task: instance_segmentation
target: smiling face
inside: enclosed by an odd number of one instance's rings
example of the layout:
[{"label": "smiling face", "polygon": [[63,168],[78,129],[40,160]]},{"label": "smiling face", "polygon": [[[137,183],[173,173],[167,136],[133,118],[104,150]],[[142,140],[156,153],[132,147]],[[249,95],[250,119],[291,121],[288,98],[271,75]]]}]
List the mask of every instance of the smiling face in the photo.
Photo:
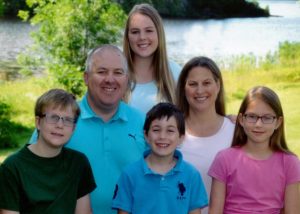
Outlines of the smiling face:
[{"label": "smiling face", "polygon": [[185,85],[185,93],[186,99],[189,105],[189,111],[198,111],[203,112],[211,109],[215,110],[215,104],[220,88],[219,84],[214,78],[212,72],[207,68],[198,66],[191,69],[187,77]]},{"label": "smiling face", "polygon": [[[282,121],[282,117],[277,118],[272,122],[274,123],[267,124],[263,123],[262,119],[260,118],[254,123],[248,122],[245,117],[241,114],[240,114],[238,119],[240,124],[243,128],[245,133],[247,136],[247,143],[258,144],[264,144],[267,146],[269,146],[270,139],[274,132],[280,125]],[[250,102],[246,110],[244,115],[252,115],[261,117],[262,116],[267,117],[265,118],[275,117],[276,115],[273,109],[267,104],[260,99],[255,99],[251,102]]]},{"label": "smiling face", "polygon": [[172,158],[175,150],[177,147],[182,141],[184,137],[184,135],[180,136],[178,129],[176,120],[174,116],[169,117],[171,118],[164,117],[160,119],[156,119],[152,121],[147,134],[145,134],[145,137],[152,151],[152,155],[161,158]]},{"label": "smiling face", "polygon": [[[35,123],[36,123],[36,127],[39,131],[38,140],[38,142],[42,147],[47,148],[57,149],[61,148],[64,144],[66,144],[69,139],[71,136],[75,127],[75,123],[73,126],[65,126],[61,118],[57,123],[54,123],[49,120],[45,117],[36,116]],[[63,109],[61,108],[56,108],[52,107],[47,107],[44,111],[43,113],[49,115],[57,115],[61,117],[73,119],[75,116],[71,106],[67,106],[67,107]]]},{"label": "smiling face", "polygon": [[107,111],[114,111],[117,109],[119,102],[125,94],[128,84],[128,76],[124,68],[124,62],[122,59],[121,53],[115,50],[109,48],[93,53],[92,60],[90,71],[85,72],[84,75],[85,84],[87,85],[88,89],[88,100],[91,107],[96,113]]},{"label": "smiling face", "polygon": [[157,50],[158,46],[158,35],[157,30],[152,20],[147,16],[143,15],[139,13],[136,13],[131,16],[129,24],[128,36],[130,47],[132,50],[134,54],[134,58],[139,57],[143,58],[152,57],[155,51]]}]

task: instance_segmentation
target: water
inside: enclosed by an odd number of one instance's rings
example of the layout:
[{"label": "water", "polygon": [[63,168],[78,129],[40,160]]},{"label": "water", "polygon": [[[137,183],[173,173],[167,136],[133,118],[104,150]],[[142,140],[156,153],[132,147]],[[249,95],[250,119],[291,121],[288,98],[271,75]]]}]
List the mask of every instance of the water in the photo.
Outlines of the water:
[{"label": "water", "polygon": [[183,63],[195,56],[200,55],[205,55],[217,59],[224,59],[229,58],[234,55],[249,54],[256,56],[264,56],[269,52],[273,52],[277,50],[280,42],[289,41],[300,41],[300,4],[296,1],[271,1],[258,1],[263,8],[269,4],[270,13],[275,16],[267,18],[235,18],[220,20],[164,20],[165,27],[167,38],[167,44],[169,57]]},{"label": "water", "polygon": [[[235,18],[220,20],[174,20],[166,19],[164,20],[167,42],[168,53],[169,57],[182,64],[194,56],[205,55],[217,60],[229,58],[233,55],[247,54],[251,54],[255,56],[265,56],[268,52],[277,50],[280,42],[287,41],[300,41],[300,4],[296,1],[285,1],[265,0],[259,2],[262,7],[269,5],[270,13],[277,16],[266,18]],[[17,54],[24,50],[26,46],[32,44],[29,34],[34,28],[30,24],[17,21],[0,20],[0,72],[10,67],[8,61],[14,64]]]}]

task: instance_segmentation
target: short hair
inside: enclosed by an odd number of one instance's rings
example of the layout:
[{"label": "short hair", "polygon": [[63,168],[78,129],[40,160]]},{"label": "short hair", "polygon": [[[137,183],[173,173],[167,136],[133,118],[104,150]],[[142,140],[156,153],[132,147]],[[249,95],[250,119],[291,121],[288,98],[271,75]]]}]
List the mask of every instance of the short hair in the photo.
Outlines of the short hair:
[{"label": "short hair", "polygon": [[133,56],[134,54],[130,46],[129,41],[128,35],[129,31],[129,27],[131,19],[134,14],[140,14],[146,16],[150,18],[154,24],[157,31],[158,37],[158,47],[154,54],[153,61],[154,73],[154,77],[158,90],[157,98],[161,101],[162,100],[170,102],[175,103],[175,81],[170,69],[169,66],[167,54],[165,34],[162,20],[157,10],[152,6],[148,4],[144,3],[135,5],[129,13],[125,28],[123,40],[123,50],[126,57],[128,61],[129,71],[129,76],[131,80],[134,84],[131,90],[134,90],[135,85],[136,81],[134,73],[133,64]]},{"label": "short hair", "polygon": [[128,73],[128,67],[127,60],[125,56],[121,50],[116,46],[109,44],[103,44],[103,45],[95,47],[95,48],[89,51],[87,57],[85,65],[85,72],[90,72],[93,62],[93,58],[94,54],[101,52],[102,52],[105,50],[111,50],[116,52],[120,55],[123,67],[124,72],[127,73]]},{"label": "short hair", "polygon": [[147,114],[146,117],[143,129],[146,135],[148,134],[151,124],[155,119],[159,119],[159,120],[165,117],[168,119],[173,116],[174,116],[176,121],[178,132],[179,130],[179,135],[181,136],[185,134],[185,122],[183,113],[174,105],[170,103],[163,102],[157,104],[150,109]]},{"label": "short hair", "polygon": [[211,71],[213,77],[216,82],[219,82],[220,88],[219,92],[216,99],[215,104],[216,113],[220,115],[225,116],[225,96],[223,80],[221,72],[219,68],[215,62],[211,59],[207,57],[201,56],[197,57],[195,57],[188,61],[184,66],[182,70],[178,80],[176,92],[177,104],[178,108],[183,112],[186,117],[189,115],[189,104],[186,98],[185,93],[185,87],[187,78],[191,70],[196,67],[204,67]]},{"label": "short hair", "polygon": [[65,109],[70,106],[71,106],[73,114],[74,114],[75,123],[76,123],[80,114],[80,109],[76,101],[76,99],[74,95],[62,89],[52,89],[46,92],[37,99],[35,106],[35,116],[39,116],[39,117],[43,116],[44,112],[47,107],[52,107],[56,108]]},{"label": "short hair", "polygon": [[[277,118],[282,116],[282,122],[280,126],[276,129],[271,137],[269,147],[274,151],[280,151],[290,153],[292,152],[288,148],[285,138],[284,125],[284,118],[283,111],[280,100],[276,93],[271,89],[267,87],[263,86],[256,86],[248,91],[242,102],[239,110],[238,115],[243,115],[246,111],[250,103],[256,100],[260,100],[267,104],[275,113]],[[241,124],[237,121],[232,142],[232,147],[239,147],[245,145],[247,142],[247,136]]]}]

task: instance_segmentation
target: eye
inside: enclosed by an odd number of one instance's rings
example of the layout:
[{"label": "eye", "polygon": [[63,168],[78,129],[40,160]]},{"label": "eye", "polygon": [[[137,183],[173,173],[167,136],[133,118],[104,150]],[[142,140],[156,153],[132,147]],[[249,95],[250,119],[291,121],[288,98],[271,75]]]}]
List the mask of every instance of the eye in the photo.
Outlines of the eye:
[{"label": "eye", "polygon": [[203,85],[207,86],[211,85],[211,81],[205,81],[204,80]]},{"label": "eye", "polygon": [[65,121],[70,123],[74,123],[75,119],[74,121],[74,118],[69,117],[65,117],[64,119]]},{"label": "eye", "polygon": [[49,119],[53,120],[54,121],[58,121],[60,118],[58,115],[54,114],[50,115],[49,114]]},{"label": "eye", "polygon": [[123,75],[125,72],[121,69],[116,70],[114,71],[114,75],[119,76]]},{"label": "eye", "polygon": [[195,82],[188,82],[188,86],[192,86],[191,87],[199,85]]},{"label": "eye", "polygon": [[130,32],[131,34],[135,34],[139,33],[139,30],[131,30]]}]

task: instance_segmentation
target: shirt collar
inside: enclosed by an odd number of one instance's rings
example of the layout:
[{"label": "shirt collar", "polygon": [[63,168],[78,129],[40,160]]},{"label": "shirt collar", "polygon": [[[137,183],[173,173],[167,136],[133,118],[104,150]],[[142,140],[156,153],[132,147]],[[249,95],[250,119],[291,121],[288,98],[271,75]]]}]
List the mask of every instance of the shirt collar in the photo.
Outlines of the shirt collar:
[{"label": "shirt collar", "polygon": [[[177,162],[174,168],[169,171],[169,172],[162,176],[166,176],[174,174],[174,173],[182,171],[182,153],[180,151],[176,150],[175,149],[174,156],[176,159],[177,157]],[[149,174],[158,174],[154,172],[148,167],[148,166],[145,160],[145,159],[151,152],[150,148],[149,150],[146,150],[143,155],[142,162],[143,167],[144,175]]]},{"label": "shirt collar", "polygon": [[[79,104],[81,111],[81,118],[84,119],[94,118],[98,118],[102,120],[97,114],[93,111],[88,102],[87,95],[87,93],[86,93]],[[126,113],[126,104],[122,101],[120,101],[118,108],[116,112],[113,116],[108,122],[113,121],[119,120],[128,121],[128,117]]]}]

